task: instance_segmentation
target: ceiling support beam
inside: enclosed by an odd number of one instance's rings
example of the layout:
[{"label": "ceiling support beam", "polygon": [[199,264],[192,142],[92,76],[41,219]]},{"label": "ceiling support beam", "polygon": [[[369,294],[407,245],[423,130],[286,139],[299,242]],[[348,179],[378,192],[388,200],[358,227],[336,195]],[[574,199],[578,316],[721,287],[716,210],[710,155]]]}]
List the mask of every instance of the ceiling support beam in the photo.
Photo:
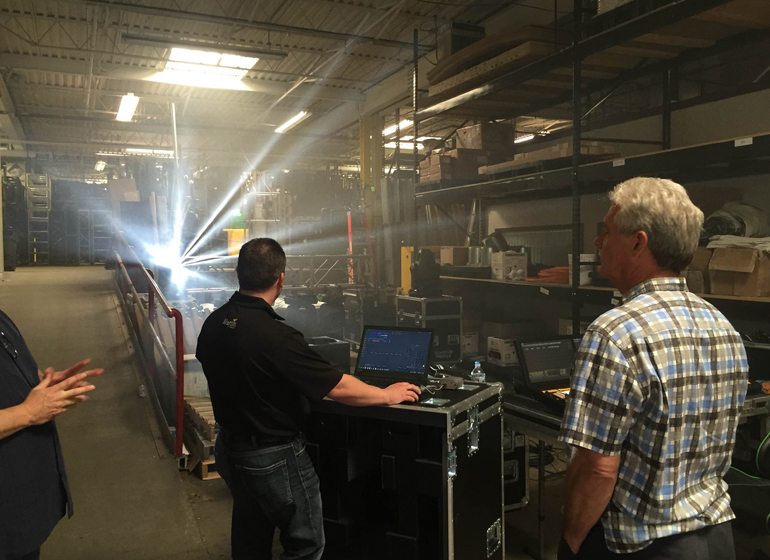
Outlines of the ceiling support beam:
[{"label": "ceiling support beam", "polygon": [[16,138],[20,142],[25,142],[26,135],[16,112],[15,106],[2,74],[0,74],[0,132],[8,136]]},{"label": "ceiling support beam", "polygon": [[[66,59],[50,57],[40,57],[33,55],[22,55],[0,54],[0,67],[21,71],[41,71],[68,74],[89,75],[89,65],[87,60]],[[335,88],[314,83],[304,84],[292,92],[290,96],[303,97],[311,95],[317,99],[360,102],[366,99],[364,95],[355,90],[340,88]],[[153,74],[157,72],[154,68],[142,68],[102,62],[100,65],[103,71],[94,74],[94,78],[100,80],[130,80],[145,81]],[[286,84],[269,80],[261,80],[253,78],[247,78],[243,81],[252,88],[252,92],[268,95],[284,95],[286,91]],[[177,100],[185,98],[181,95]],[[201,92],[205,90],[198,88]]]},{"label": "ceiling support beam", "polygon": [[[211,24],[236,25],[240,27],[308,36],[336,41],[345,43],[356,42],[370,43],[400,49],[411,49],[413,45],[409,42],[381,39],[370,36],[336,32],[311,28],[278,24],[270,22],[258,21],[207,13],[178,10],[168,8],[133,4],[128,2],[113,0],[63,0],[67,2],[93,6],[97,6],[182,20],[196,21]],[[420,45],[423,51],[433,50],[433,45]]]}]

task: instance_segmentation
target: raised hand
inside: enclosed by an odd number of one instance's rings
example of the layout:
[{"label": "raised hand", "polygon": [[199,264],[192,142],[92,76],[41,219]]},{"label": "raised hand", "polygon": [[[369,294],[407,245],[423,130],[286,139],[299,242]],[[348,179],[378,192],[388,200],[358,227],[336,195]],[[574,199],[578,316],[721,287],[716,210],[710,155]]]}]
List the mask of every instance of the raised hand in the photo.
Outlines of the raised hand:
[{"label": "raised hand", "polygon": [[[41,381],[45,375],[51,375],[51,385],[55,385],[79,372],[91,362],[90,357],[77,362],[64,370],[56,371],[51,367],[46,368],[40,375]],[[101,375],[104,371],[101,367],[81,372],[88,377]]]},{"label": "raised hand", "polygon": [[53,379],[55,374],[64,372],[53,372],[49,367],[44,374],[39,384],[35,386],[21,405],[25,411],[29,425],[40,425],[48,422],[66,410],[88,399],[88,393],[94,390],[95,386],[84,382],[89,376],[89,372],[71,373],[54,384]]}]

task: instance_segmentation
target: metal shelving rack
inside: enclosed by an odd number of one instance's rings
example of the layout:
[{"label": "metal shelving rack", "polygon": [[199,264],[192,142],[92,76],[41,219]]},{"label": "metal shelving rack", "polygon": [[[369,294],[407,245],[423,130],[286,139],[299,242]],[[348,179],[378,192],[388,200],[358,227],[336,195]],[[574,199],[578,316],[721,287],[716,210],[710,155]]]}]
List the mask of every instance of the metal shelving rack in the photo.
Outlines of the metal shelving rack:
[{"label": "metal shelving rack", "polygon": [[26,174],[27,202],[27,226],[29,262],[34,265],[49,264],[50,242],[51,183],[50,177],[46,175]]},{"label": "metal shelving rack", "polygon": [[[572,196],[573,254],[582,253],[579,236],[581,195],[606,191],[619,182],[638,175],[663,174],[680,181],[725,178],[770,172],[770,134],[761,134],[671,150],[672,71],[676,64],[698,60],[732,48],[754,44],[770,37],[770,13],[754,18],[746,0],[636,0],[584,22],[584,0],[573,0],[572,42],[571,46],[446,98],[428,99],[419,110],[415,102],[415,122],[442,114],[472,117],[509,118],[572,101],[572,158],[570,167],[544,170],[534,167],[493,180],[415,193],[415,201],[418,205],[473,201],[475,207],[488,200],[516,200]],[[662,151],[607,161],[584,163],[581,157],[583,103],[588,96],[616,88],[627,81],[656,74],[663,75],[660,113],[662,129],[660,144]],[[585,64],[593,65],[609,55],[625,57],[640,47],[639,38],[646,49],[666,51],[657,62],[631,68],[618,68],[614,76],[597,79],[584,79]],[[530,285],[513,287],[517,290],[545,290],[565,298],[572,303],[573,332],[578,332],[581,303],[599,300],[613,300],[604,294],[580,287],[576,266],[569,286]],[[714,9],[710,16],[728,13],[730,24],[707,39],[689,40],[683,30],[690,25],[699,26],[698,15]],[[521,100],[533,80],[565,74],[572,70],[572,84],[550,95],[533,94],[531,101]],[[665,27],[675,44],[650,45],[651,37]],[[481,280],[445,278],[453,282],[485,282]],[[718,298],[740,306],[742,298]],[[751,303],[770,303],[770,298],[756,298]],[[512,101],[506,105],[502,102],[511,92]]]}]

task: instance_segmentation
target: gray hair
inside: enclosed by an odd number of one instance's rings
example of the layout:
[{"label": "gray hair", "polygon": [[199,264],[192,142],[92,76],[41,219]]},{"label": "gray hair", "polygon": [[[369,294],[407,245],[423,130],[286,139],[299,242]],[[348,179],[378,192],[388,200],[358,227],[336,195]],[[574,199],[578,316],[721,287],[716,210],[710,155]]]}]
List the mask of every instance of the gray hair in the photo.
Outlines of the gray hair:
[{"label": "gray hair", "polygon": [[614,218],[614,223],[622,234],[631,234],[637,231],[645,231],[649,239],[649,248],[657,264],[663,269],[679,273],[690,263],[697,248],[704,218],[703,212],[692,203],[684,187],[668,179],[644,177],[635,177],[619,184],[610,192],[609,199],[620,208]]}]

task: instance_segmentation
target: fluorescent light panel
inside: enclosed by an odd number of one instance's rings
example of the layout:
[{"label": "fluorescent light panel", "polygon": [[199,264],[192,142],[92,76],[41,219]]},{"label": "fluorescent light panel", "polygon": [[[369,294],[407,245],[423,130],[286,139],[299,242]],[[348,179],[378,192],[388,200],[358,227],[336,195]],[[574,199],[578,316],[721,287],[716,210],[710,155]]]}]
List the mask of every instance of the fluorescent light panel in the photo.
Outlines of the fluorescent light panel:
[{"label": "fluorescent light panel", "polygon": [[312,114],[309,112],[304,110],[299,112],[295,115],[282,124],[277,127],[274,131],[276,133],[284,133],[292,128],[309,117]]},{"label": "fluorescent light panel", "polygon": [[122,96],[120,105],[116,116],[116,120],[122,122],[130,122],[132,119],[137,107],[140,98],[131,93]]},{"label": "fluorescent light panel", "polygon": [[259,58],[209,50],[194,49],[178,47],[173,47],[170,52],[168,60],[163,71],[149,77],[151,81],[180,85],[216,89],[241,90],[249,90],[248,86],[242,82],[249,70],[258,62]]},{"label": "fluorescent light panel", "polygon": [[535,136],[534,134],[525,134],[520,136],[519,136],[514,139],[514,143],[517,144],[527,142],[533,140]]}]

